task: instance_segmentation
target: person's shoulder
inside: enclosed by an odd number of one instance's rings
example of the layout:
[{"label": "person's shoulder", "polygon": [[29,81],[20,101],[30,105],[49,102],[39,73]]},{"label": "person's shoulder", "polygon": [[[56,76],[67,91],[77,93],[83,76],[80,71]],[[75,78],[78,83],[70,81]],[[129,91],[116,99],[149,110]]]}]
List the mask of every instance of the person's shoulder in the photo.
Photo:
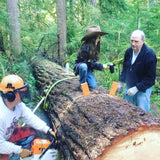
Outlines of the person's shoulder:
[{"label": "person's shoulder", "polygon": [[15,106],[22,107],[26,107],[26,105],[22,102],[19,103]]},{"label": "person's shoulder", "polygon": [[144,46],[148,52],[149,53],[155,54],[154,50],[150,47],[148,45],[144,44]]},{"label": "person's shoulder", "polygon": [[0,114],[2,114],[4,110],[6,110],[7,107],[4,102],[1,96],[0,99],[0,110],[1,110]]},{"label": "person's shoulder", "polygon": [[157,60],[156,55],[153,49],[145,44],[145,56],[148,60],[152,60],[156,62],[156,58]]},{"label": "person's shoulder", "polygon": [[88,53],[88,48],[87,44],[83,44],[81,47],[81,50],[79,51],[84,52]]},{"label": "person's shoulder", "polygon": [[129,47],[129,49],[128,47],[125,53],[125,54],[129,54],[133,52],[133,51],[132,47]]},{"label": "person's shoulder", "polygon": [[21,111],[25,110],[27,107],[22,101],[20,104],[19,102],[16,106],[16,110]]},{"label": "person's shoulder", "polygon": [[4,105],[4,103],[2,97],[0,95],[0,107]]},{"label": "person's shoulder", "polygon": [[1,110],[0,115],[0,121],[5,119],[6,117],[7,112],[8,114],[7,105],[6,107],[3,101],[2,97],[0,97],[0,112]]},{"label": "person's shoulder", "polygon": [[126,51],[132,51],[132,47],[129,47],[129,49],[128,47]]}]

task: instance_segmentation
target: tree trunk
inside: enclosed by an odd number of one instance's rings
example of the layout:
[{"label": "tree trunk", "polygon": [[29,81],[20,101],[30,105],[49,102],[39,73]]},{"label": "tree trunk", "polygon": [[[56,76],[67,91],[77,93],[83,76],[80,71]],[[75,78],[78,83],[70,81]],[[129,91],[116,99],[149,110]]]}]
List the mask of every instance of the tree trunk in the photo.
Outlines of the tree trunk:
[{"label": "tree trunk", "polygon": [[11,48],[14,54],[20,54],[21,50],[21,46],[20,31],[18,18],[19,16],[19,11],[17,3],[18,3],[18,0],[11,0],[13,1],[7,0],[7,4],[8,18],[9,22],[10,36],[11,44]]},{"label": "tree trunk", "polygon": [[2,52],[2,56],[4,52],[5,52],[3,40],[3,36],[1,30],[0,31],[0,51]]},{"label": "tree trunk", "polygon": [[66,1],[64,0],[57,0],[57,30],[58,46],[58,57],[60,64],[63,64],[65,59],[66,45]]},{"label": "tree trunk", "polygon": [[[57,131],[60,152],[61,151],[66,159],[72,160],[142,160],[152,160],[150,159],[159,160],[160,154],[159,150],[160,140],[160,128],[159,124],[160,120],[149,113],[142,110],[138,107],[133,105],[118,97],[109,95],[105,89],[99,87],[95,90],[91,91],[89,96],[83,96],[82,91],[78,88],[79,84],[78,77],[65,77],[61,74],[65,71],[63,68],[56,64],[47,60],[42,59],[33,59],[33,72],[37,81],[37,87],[42,95],[45,95],[46,88],[50,88],[50,92],[47,92],[47,100],[49,103],[47,110],[49,116]],[[55,82],[57,82],[53,88]]]}]

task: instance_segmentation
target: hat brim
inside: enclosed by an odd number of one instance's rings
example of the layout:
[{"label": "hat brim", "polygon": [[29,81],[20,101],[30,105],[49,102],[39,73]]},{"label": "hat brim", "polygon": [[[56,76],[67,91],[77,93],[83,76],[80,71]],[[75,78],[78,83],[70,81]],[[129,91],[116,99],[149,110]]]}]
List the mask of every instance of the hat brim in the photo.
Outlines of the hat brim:
[{"label": "hat brim", "polygon": [[85,41],[87,39],[95,36],[98,35],[102,36],[108,34],[107,32],[101,32],[103,31],[99,32],[93,32],[89,34],[86,34],[81,40],[81,41]]}]

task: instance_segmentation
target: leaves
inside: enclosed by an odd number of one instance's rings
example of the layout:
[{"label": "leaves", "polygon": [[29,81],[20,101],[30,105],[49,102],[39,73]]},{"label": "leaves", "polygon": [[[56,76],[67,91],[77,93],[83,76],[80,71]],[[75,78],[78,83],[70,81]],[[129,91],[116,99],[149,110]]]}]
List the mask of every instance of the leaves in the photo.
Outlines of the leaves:
[{"label": "leaves", "polygon": [[[86,27],[95,24],[100,25],[101,30],[108,32],[110,34],[101,37],[101,51],[99,61],[103,63],[112,62],[123,57],[125,51],[130,45],[130,35],[132,31],[139,28],[145,32],[147,45],[154,49],[155,53],[160,56],[159,46],[160,42],[160,2],[156,1],[140,0],[98,0],[96,7],[90,5],[89,0],[66,0],[67,38],[66,62],[70,63],[71,69],[77,54],[77,52],[81,44],[81,39],[85,33]],[[18,4],[19,8],[19,20],[21,31],[22,52],[20,56],[12,55],[9,45],[10,40],[6,6],[6,1],[0,0],[0,30],[2,34],[5,51],[5,56],[1,56],[0,64],[1,62],[0,77],[9,72],[25,75],[33,86],[35,82],[32,75],[29,63],[32,57],[39,55],[49,58],[50,60],[57,61],[58,42],[57,41],[57,27],[56,0],[20,0]],[[95,73],[99,83],[109,89],[113,80],[117,81],[120,70],[117,65],[116,72],[111,75],[109,71],[97,72]]]}]

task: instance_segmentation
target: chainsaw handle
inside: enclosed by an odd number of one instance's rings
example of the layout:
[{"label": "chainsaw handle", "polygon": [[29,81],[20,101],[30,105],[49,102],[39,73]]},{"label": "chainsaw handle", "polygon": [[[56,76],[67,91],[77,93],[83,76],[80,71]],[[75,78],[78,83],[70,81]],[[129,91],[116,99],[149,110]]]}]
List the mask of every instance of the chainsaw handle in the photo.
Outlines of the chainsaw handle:
[{"label": "chainsaw handle", "polygon": [[41,159],[50,147],[54,142],[55,144],[55,138],[53,138],[50,144],[42,153],[39,158],[39,160],[41,160]]}]

